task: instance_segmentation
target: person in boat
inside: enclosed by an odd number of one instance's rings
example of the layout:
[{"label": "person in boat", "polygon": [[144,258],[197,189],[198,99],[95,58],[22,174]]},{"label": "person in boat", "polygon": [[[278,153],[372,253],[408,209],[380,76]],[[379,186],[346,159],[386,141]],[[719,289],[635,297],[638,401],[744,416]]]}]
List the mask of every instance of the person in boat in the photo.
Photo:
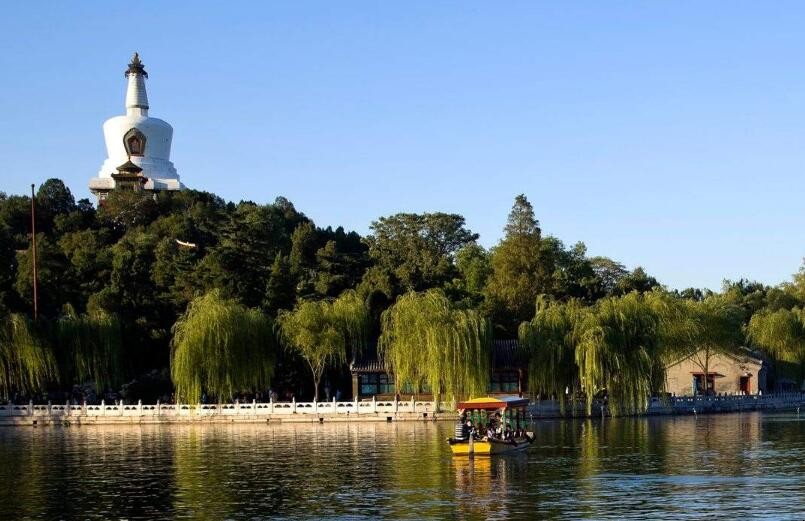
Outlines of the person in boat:
[{"label": "person in boat", "polygon": [[514,432],[512,429],[510,424],[506,424],[506,426],[505,430],[503,434],[503,439],[506,441],[514,441]]},{"label": "person in boat", "polygon": [[492,422],[491,422],[487,425],[486,432],[486,438],[488,439],[492,439],[496,438],[495,430]]},{"label": "person in boat", "polygon": [[502,438],[504,430],[501,415],[498,411],[494,416],[493,423],[495,427],[495,434],[497,438]]},{"label": "person in boat", "polygon": [[462,414],[459,419],[455,426],[454,433],[454,441],[468,441],[469,431],[467,419],[465,414]]}]

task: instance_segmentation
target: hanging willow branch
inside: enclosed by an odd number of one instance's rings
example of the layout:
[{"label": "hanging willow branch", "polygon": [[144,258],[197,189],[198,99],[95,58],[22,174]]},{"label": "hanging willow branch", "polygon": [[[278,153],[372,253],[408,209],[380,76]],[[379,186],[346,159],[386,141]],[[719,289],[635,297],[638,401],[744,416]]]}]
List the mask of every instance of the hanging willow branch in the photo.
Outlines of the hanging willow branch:
[{"label": "hanging willow branch", "polygon": [[805,309],[795,308],[791,310],[781,309],[773,312],[763,311],[752,316],[747,327],[747,336],[752,343],[762,348],[775,359],[783,364],[778,363],[778,370],[786,376],[796,378],[801,381],[805,373]]},{"label": "hanging willow branch", "polygon": [[395,375],[395,384],[398,391],[405,386],[410,386],[416,391],[428,387],[437,402],[442,394],[449,399],[455,399],[462,396],[483,394],[487,392],[492,342],[492,329],[490,321],[475,310],[456,309],[440,290],[430,290],[424,293],[410,292],[399,297],[394,305],[383,313],[381,320],[381,334],[378,344],[378,352],[387,370]]},{"label": "hanging willow branch", "polygon": [[12,314],[0,323],[0,393],[7,398],[15,391],[30,394],[41,390],[49,381],[58,380],[58,373],[55,359],[52,352],[44,343],[34,329],[34,325],[24,315]]},{"label": "hanging willow branch", "polygon": [[581,385],[586,397],[588,415],[591,411],[593,399],[597,393],[606,389],[610,409],[614,414],[643,412],[646,408],[656,374],[659,350],[659,320],[655,313],[636,292],[620,298],[606,298],[597,303],[593,312],[586,315],[582,323],[576,354],[576,362],[579,367]]},{"label": "hanging willow branch", "polygon": [[171,354],[171,374],[176,390],[177,401],[197,402],[205,391],[220,400],[231,399],[236,392],[265,389],[273,376],[277,344],[272,321],[257,310],[246,308],[233,300],[223,298],[219,290],[214,290],[192,301],[185,312],[174,325]]},{"label": "hanging willow branch", "polygon": [[579,388],[579,369],[575,361],[576,341],[576,329],[583,320],[587,310],[574,300],[566,304],[548,301],[541,297],[537,301],[535,318],[531,321],[522,323],[519,329],[519,342],[529,362],[528,371],[529,392],[547,396],[555,395],[559,402],[561,413],[565,411],[565,390]]},{"label": "hanging willow branch", "polygon": [[101,312],[89,315],[78,316],[71,307],[67,305],[64,315],[58,319],[55,325],[55,338],[58,351],[66,356],[61,357],[67,367],[65,373],[74,382],[94,381],[97,389],[101,391],[107,387],[116,387],[122,379],[121,364],[123,339],[122,326],[117,316],[106,314]]},{"label": "hanging willow branch", "polygon": [[367,307],[354,291],[348,290],[334,301],[306,301],[301,303],[292,311],[279,311],[278,320],[283,340],[288,348],[298,353],[308,364],[312,374],[314,389],[314,399],[318,401],[318,391],[321,379],[326,368],[332,364],[345,363],[350,349],[354,357],[363,348],[369,324],[369,316]]}]

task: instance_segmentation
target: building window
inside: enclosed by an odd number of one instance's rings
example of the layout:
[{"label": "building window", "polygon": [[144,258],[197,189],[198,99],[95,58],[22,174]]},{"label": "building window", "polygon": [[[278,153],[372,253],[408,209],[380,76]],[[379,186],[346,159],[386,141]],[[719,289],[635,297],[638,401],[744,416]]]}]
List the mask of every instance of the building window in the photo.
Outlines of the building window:
[{"label": "building window", "polygon": [[394,380],[388,374],[382,373],[371,373],[367,374],[359,375],[360,395],[365,395],[394,394]]},{"label": "building window", "polygon": [[493,372],[491,377],[490,388],[491,392],[508,392],[515,393],[519,392],[519,375],[517,371],[501,371],[497,372]]}]

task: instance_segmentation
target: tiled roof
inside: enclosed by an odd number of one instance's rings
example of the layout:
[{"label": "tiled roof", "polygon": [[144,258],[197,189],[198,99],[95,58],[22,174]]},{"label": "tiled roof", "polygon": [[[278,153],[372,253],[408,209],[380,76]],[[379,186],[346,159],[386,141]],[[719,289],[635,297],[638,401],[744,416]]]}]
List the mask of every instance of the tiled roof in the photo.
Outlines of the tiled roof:
[{"label": "tiled roof", "polygon": [[[495,369],[516,369],[522,367],[524,361],[519,349],[519,341],[512,339],[510,340],[495,340],[492,355],[492,367]],[[350,364],[350,369],[353,374],[360,373],[382,373],[386,372],[385,368],[381,362],[375,358],[366,358],[366,359],[355,361]]]}]

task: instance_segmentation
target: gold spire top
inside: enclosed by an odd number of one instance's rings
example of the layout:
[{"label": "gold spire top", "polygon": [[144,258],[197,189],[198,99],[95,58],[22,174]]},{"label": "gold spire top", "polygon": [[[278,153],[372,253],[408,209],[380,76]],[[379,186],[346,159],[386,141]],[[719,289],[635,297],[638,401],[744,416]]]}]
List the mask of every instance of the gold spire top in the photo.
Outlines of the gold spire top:
[{"label": "gold spire top", "polygon": [[147,72],[145,71],[144,66],[140,59],[139,54],[135,52],[129,65],[127,71],[126,69],[125,76],[127,77],[131,74],[139,74],[147,78],[148,76]]}]

